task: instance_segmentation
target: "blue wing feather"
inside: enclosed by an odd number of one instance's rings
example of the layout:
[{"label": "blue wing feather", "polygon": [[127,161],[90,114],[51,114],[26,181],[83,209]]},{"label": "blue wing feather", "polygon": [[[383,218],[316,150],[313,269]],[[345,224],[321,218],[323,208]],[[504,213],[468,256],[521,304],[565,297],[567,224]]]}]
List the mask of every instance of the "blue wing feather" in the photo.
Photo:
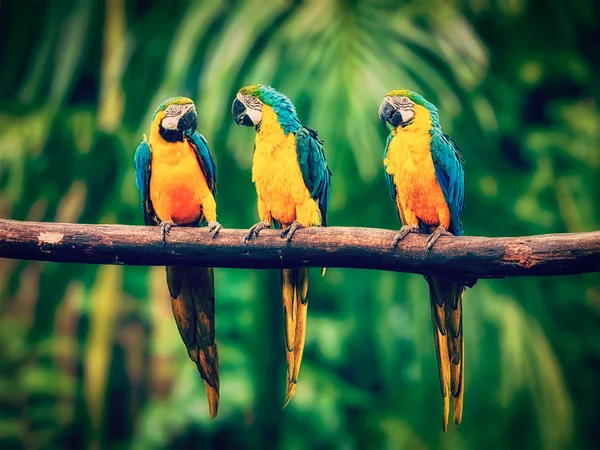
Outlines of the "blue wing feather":
[{"label": "blue wing feather", "polygon": [[209,188],[214,196],[216,197],[216,166],[205,138],[196,130],[188,139],[195,151],[202,171],[204,175]]},{"label": "blue wing feather", "polygon": [[460,217],[464,207],[465,187],[465,175],[462,163],[462,158],[459,149],[450,136],[438,132],[432,133],[431,142],[431,152],[437,180],[441,188],[449,208],[451,217],[450,231],[455,235],[462,235],[462,228]]},{"label": "blue wing feather", "polygon": [[144,139],[139,145],[136,150],[134,157],[135,172],[136,178],[136,185],[141,197],[141,205],[144,218],[144,223],[147,225],[154,225],[156,220],[149,196],[149,187],[151,168],[151,148],[148,142]]},{"label": "blue wing feather", "polygon": [[303,127],[296,132],[296,147],[299,165],[305,184],[310,192],[311,198],[317,201],[321,213],[323,226],[327,226],[327,221],[326,217],[328,208],[329,195],[331,172],[328,166],[322,146],[323,142],[318,136],[316,131]]},{"label": "blue wing feather", "polygon": [[[388,173],[384,165],[384,170],[386,183],[391,197],[394,202],[396,201],[397,192],[392,175]],[[390,133],[387,139],[383,157],[384,161],[387,157],[388,148],[391,141],[394,136]]]}]

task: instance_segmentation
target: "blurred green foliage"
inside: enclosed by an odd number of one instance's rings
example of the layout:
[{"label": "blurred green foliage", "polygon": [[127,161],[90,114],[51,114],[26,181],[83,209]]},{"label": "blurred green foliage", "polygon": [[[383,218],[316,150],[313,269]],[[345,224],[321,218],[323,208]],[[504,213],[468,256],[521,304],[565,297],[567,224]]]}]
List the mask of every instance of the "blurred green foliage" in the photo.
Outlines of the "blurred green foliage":
[{"label": "blurred green foliage", "polygon": [[[399,228],[384,182],[382,161],[385,133],[376,120],[379,101],[392,88],[412,88],[439,106],[443,127],[461,146],[466,162],[467,196],[463,222],[466,234],[494,236],[599,230],[600,132],[597,5],[593,0],[489,0],[406,2],[344,0],[219,2],[123,0],[0,1],[0,217],[24,220],[142,224],[131,158],[157,104],[169,96],[186,95],[197,101],[200,130],[210,142],[219,170],[219,218],[224,227],[247,228],[258,219],[250,171],[254,133],[235,126],[229,111],[234,94],[243,84],[271,84],[294,100],[303,123],[319,131],[333,172],[330,224]],[[217,270],[217,330],[221,361],[222,401],[218,420],[209,421],[203,385],[179,338],[171,315],[163,268],[72,265],[2,260],[0,264],[0,449],[13,448],[305,448],[591,448],[595,446],[600,360],[600,287],[597,275],[482,281],[465,294],[466,390],[463,426],[441,433],[441,409],[425,281],[417,275],[331,269],[324,279],[312,274],[307,345],[297,395],[282,412],[285,366],[278,274],[264,271]]]}]

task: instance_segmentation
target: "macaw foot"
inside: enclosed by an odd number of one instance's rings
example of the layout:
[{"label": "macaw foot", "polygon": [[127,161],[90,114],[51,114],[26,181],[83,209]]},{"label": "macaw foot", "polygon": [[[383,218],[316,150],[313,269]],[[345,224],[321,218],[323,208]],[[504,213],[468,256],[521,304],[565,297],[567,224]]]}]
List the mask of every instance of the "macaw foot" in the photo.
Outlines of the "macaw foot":
[{"label": "macaw foot", "polygon": [[208,223],[208,231],[212,233],[212,238],[214,239],[217,235],[219,231],[223,228],[221,224],[219,222],[215,221],[212,221]]},{"label": "macaw foot", "polygon": [[252,226],[244,238],[244,244],[245,244],[254,237],[258,237],[260,231],[261,231],[266,228],[270,228],[271,224],[264,221],[262,221]]},{"label": "macaw foot", "polygon": [[166,245],[166,238],[171,228],[176,225],[174,222],[170,221],[164,221],[159,224],[161,238],[163,245]]},{"label": "macaw foot", "polygon": [[453,234],[447,231],[444,227],[440,226],[428,237],[426,251],[429,251],[437,241],[438,240],[440,236],[453,236]]},{"label": "macaw foot", "polygon": [[401,240],[402,241],[408,234],[413,233],[420,233],[420,231],[418,227],[417,226],[413,226],[403,225],[393,239],[391,244],[391,248],[395,248]]},{"label": "macaw foot", "polygon": [[291,225],[287,228],[283,230],[280,234],[281,238],[285,238],[287,235],[286,244],[290,244],[295,233],[298,229],[301,229],[305,227],[298,221],[293,221]]}]

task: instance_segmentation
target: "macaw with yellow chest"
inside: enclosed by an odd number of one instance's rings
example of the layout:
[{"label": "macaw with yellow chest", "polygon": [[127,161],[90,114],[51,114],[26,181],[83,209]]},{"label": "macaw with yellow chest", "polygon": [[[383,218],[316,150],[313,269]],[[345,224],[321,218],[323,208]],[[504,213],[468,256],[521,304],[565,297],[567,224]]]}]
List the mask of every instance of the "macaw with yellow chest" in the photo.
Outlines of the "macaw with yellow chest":
[{"label": "macaw with yellow chest", "polygon": [[[465,178],[460,151],[451,138],[442,132],[437,109],[420,95],[408,90],[394,90],[386,95],[379,110],[380,119],[384,125],[388,123],[393,127],[388,138],[384,154],[385,175],[389,190],[403,226],[392,242],[394,247],[410,233],[431,233],[427,245],[428,251],[442,235],[462,235],[461,215],[464,203],[465,187]],[[425,276],[429,286],[434,339],[442,394],[444,401],[443,430],[447,431],[450,401],[452,395],[454,422],[459,425],[462,418],[464,387],[464,345],[462,327],[462,302],[464,287],[449,278],[440,276]]]},{"label": "macaw with yellow chest", "polygon": [[[216,168],[206,140],[196,129],[197,115],[194,103],[189,98],[177,97],[166,100],[160,104],[153,115],[149,140],[145,135],[135,154],[136,185],[140,193],[145,225],[160,225],[162,242],[166,244],[166,236],[172,226],[198,226],[203,221],[208,222],[208,229],[214,238],[222,226],[216,221]],[[172,266],[166,268],[168,286],[172,300],[172,308],[179,332],[187,348],[189,356],[195,363],[205,384],[211,418],[216,417],[219,403],[219,376],[217,346],[215,340],[215,296],[213,268]]]},{"label": "macaw with yellow chest", "polygon": [[[258,209],[260,221],[249,230],[244,242],[258,236],[261,229],[270,228],[273,223],[283,229],[281,235],[289,244],[297,229],[312,226],[327,226],[326,220],[331,173],[327,164],[321,141],[316,132],[302,126],[297,116],[295,108],[289,99],[269,86],[255,85],[241,88],[232,104],[232,113],[235,121],[240,125],[256,127],[256,136],[252,169],[252,179],[255,184],[258,196]],[[282,269],[281,274],[281,284],[285,323],[286,358],[288,364],[286,406],[295,392],[303,352],[306,332],[308,281],[308,268]]]}]

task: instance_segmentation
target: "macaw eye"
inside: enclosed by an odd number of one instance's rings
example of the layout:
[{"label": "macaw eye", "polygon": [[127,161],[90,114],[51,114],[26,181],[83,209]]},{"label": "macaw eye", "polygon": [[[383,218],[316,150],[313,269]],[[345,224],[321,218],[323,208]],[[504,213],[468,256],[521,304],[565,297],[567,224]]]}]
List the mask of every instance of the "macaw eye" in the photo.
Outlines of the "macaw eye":
[{"label": "macaw eye", "polygon": [[248,107],[252,109],[260,109],[262,102],[258,99],[256,97],[250,96],[245,96],[244,100]]}]

